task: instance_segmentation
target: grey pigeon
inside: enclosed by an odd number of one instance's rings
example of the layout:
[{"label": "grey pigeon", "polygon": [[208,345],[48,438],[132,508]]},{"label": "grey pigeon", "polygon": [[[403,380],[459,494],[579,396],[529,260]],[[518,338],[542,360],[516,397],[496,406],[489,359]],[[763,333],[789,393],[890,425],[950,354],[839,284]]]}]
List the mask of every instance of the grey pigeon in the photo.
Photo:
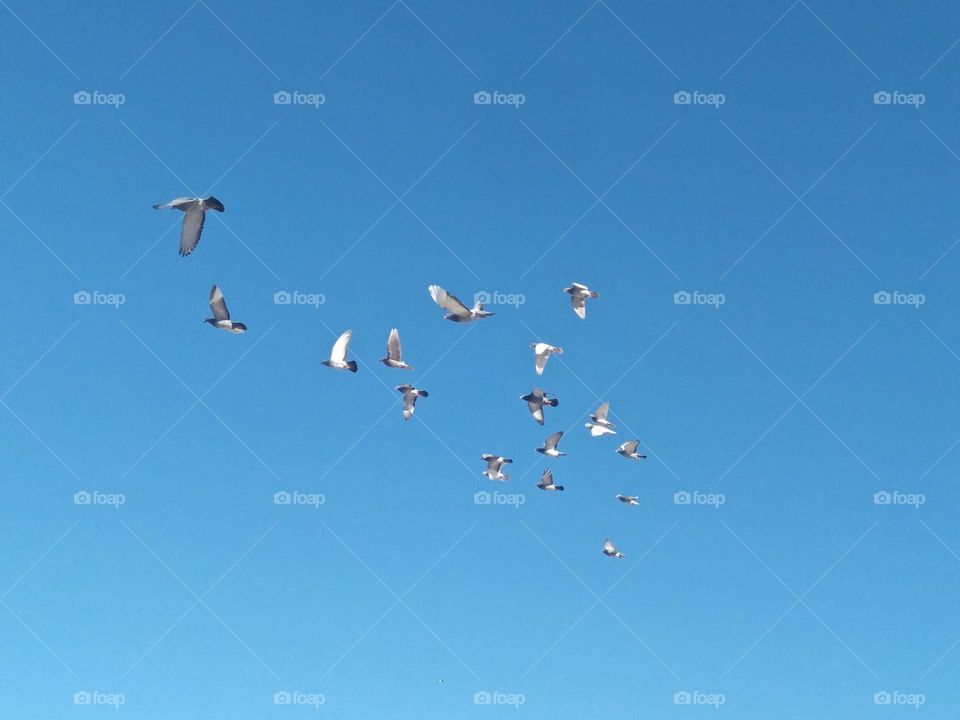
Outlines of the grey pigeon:
[{"label": "grey pigeon", "polygon": [[449,313],[444,318],[448,320],[459,323],[468,323],[478,319],[486,318],[496,314],[485,310],[481,302],[477,301],[472,309],[467,307],[457,298],[438,285],[430,285],[428,289],[434,302]]},{"label": "grey pigeon", "polygon": [[242,323],[232,321],[221,290],[218,285],[214,284],[211,289],[209,299],[209,304],[215,317],[205,319],[204,322],[208,323],[219,329],[222,329],[237,334],[246,333],[247,327]]},{"label": "grey pigeon", "polygon": [[628,496],[617,494],[616,497],[620,502],[625,504],[634,506],[639,505],[638,496]]},{"label": "grey pigeon", "polygon": [[379,361],[388,367],[412,371],[414,368],[402,360],[402,350],[398,330],[393,327],[388,337],[386,356]]},{"label": "grey pigeon", "polygon": [[528,395],[521,396],[520,399],[526,401],[530,412],[533,417],[540,425],[544,425],[544,417],[543,406],[556,407],[559,403],[558,399],[548,397],[549,393],[535,387]]},{"label": "grey pigeon", "polygon": [[640,443],[640,440],[635,440],[631,441],[627,441],[620,445],[616,452],[626,458],[635,460],[646,459],[647,456],[638,452],[638,447]]},{"label": "grey pigeon", "polygon": [[181,231],[179,255],[185,257],[192,253],[199,242],[205,220],[205,212],[211,209],[223,213],[226,207],[216,198],[212,196],[205,199],[199,198],[183,197],[177,198],[166,203],[153,205],[153,209],[171,208],[179,210],[185,213]]},{"label": "grey pigeon", "polygon": [[585,300],[588,298],[599,298],[599,293],[595,291],[591,291],[586,285],[574,282],[570,287],[564,289],[565,292],[571,295],[571,304],[574,311],[581,319],[585,319],[586,313]]},{"label": "grey pigeon", "polygon": [[617,550],[617,549],[609,538],[605,539],[602,551],[604,555],[609,556],[607,557],[622,558],[626,556]]},{"label": "grey pigeon", "polygon": [[484,454],[480,457],[487,462],[487,467],[483,474],[487,476],[490,480],[503,481],[508,480],[510,476],[501,472],[502,465],[514,462],[506,457],[489,454]]},{"label": "grey pigeon", "polygon": [[408,384],[404,384],[394,388],[403,394],[403,415],[405,420],[409,420],[413,415],[417,398],[422,397],[428,397],[429,393],[424,390],[420,390]]},{"label": "grey pigeon", "polygon": [[352,330],[348,329],[339,336],[332,348],[329,360],[321,361],[323,365],[336,370],[348,370],[351,372],[356,373],[359,368],[355,360],[346,361],[346,356],[349,344],[352,337]]},{"label": "grey pigeon", "polygon": [[541,490],[550,491],[564,491],[564,486],[555,484],[553,478],[552,470],[546,469],[543,473],[537,485]]},{"label": "grey pigeon", "polygon": [[557,446],[564,433],[563,431],[558,431],[547,438],[541,448],[537,448],[536,451],[549,457],[559,457],[567,455],[557,449]]}]

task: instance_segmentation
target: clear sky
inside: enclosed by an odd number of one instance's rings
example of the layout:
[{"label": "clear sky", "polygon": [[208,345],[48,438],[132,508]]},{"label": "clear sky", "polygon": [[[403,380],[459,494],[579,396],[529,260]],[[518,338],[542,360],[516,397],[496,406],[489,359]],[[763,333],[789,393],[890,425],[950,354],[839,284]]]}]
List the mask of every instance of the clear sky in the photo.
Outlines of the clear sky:
[{"label": "clear sky", "polygon": [[[3,267],[0,372],[0,704],[6,718],[490,718],[890,717],[890,704],[919,706],[924,718],[956,717],[960,663],[960,491],[960,330],[958,323],[960,132],[960,9],[954,3],[700,2],[274,2],[76,3],[3,0],[0,6],[0,261]],[[150,208],[179,195],[219,197],[194,255],[177,256],[180,212]],[[445,321],[426,290],[436,282],[469,303],[483,291],[497,316],[466,327]],[[202,324],[214,281],[248,334],[231,335]],[[336,335],[351,327],[357,375],[321,367]],[[517,398],[537,385],[560,397],[541,429]],[[412,374],[379,365],[390,327],[399,328]],[[481,476],[483,452],[512,456],[511,481],[498,485]],[[606,399],[618,436],[591,439],[582,423]],[[394,385],[410,381],[430,392],[406,424]],[[562,289],[576,280],[600,291],[579,320]],[[565,348],[537,378],[529,344],[537,339]],[[569,456],[548,461],[533,450],[558,429]],[[613,453],[619,442],[639,437],[649,459],[634,463]],[[547,494],[534,486],[546,466],[567,491]],[[616,561],[600,554],[606,536],[627,556]],[[617,492],[640,497],[636,508],[615,501]],[[490,505],[474,502],[481,491],[500,493]]]}]

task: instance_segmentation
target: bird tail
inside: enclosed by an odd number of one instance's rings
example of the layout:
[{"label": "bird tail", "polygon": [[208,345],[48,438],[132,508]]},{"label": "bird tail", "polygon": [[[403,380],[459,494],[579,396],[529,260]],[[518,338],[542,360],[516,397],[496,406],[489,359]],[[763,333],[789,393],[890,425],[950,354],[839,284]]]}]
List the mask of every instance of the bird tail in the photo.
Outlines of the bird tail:
[{"label": "bird tail", "polygon": [[215,196],[210,196],[203,202],[206,206],[220,212],[224,212],[225,208],[221,201],[219,201]]},{"label": "bird tail", "polygon": [[555,399],[545,399],[543,403],[551,407],[557,407],[559,403],[558,399],[553,398]]},{"label": "bird tail", "polygon": [[501,477],[499,478],[503,481],[506,481],[510,479],[510,475],[508,474],[501,473]]},{"label": "bird tail", "polygon": [[418,390],[418,395],[421,397],[425,397],[423,398],[429,397],[429,392],[425,390]]},{"label": "bird tail", "polygon": [[556,490],[559,491],[564,491],[566,487],[562,486],[556,486]]},{"label": "bird tail", "polygon": [[347,362],[347,368],[352,372],[356,373],[358,370],[358,366],[356,361],[351,360]]},{"label": "bird tail", "polygon": [[590,297],[595,299],[599,297],[599,292],[595,291],[591,291],[590,296]]}]

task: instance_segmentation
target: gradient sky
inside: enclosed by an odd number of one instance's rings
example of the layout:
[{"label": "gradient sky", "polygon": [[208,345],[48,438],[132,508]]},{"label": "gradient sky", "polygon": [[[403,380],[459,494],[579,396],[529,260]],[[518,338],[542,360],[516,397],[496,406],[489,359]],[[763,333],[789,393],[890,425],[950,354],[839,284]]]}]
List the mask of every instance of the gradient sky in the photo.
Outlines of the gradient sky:
[{"label": "gradient sky", "polygon": [[[292,2],[68,3],[0,1],[0,249],[3,352],[0,356],[0,702],[5,717],[256,718],[587,718],[872,718],[907,712],[877,703],[922,703],[916,717],[955,718],[960,667],[960,491],[960,330],[958,323],[960,136],[960,7],[952,3],[698,2]],[[178,212],[149,207],[177,196],[213,193],[225,203],[190,258],[177,257]],[[471,327],[445,322],[425,289],[437,282],[469,303],[478,291],[524,300]],[[201,324],[214,281],[248,334],[234,337]],[[336,373],[319,365],[337,334],[352,327],[359,374]],[[560,396],[541,429],[517,398],[537,385]],[[393,372],[376,363],[395,325],[414,373]],[[581,424],[606,399],[620,435],[592,440]],[[575,280],[601,291],[581,322],[561,290]],[[409,380],[431,392],[406,424],[394,386]],[[482,478],[485,451],[515,458],[508,484]],[[565,348],[537,378],[528,344],[538,339]],[[557,429],[570,456],[548,462],[533,450]],[[613,454],[619,441],[640,437],[650,459],[635,464]],[[274,504],[282,491],[323,495],[321,506]],[[324,95],[317,106],[273,103],[278,91]],[[474,103],[480,91],[523,95],[523,105]],[[322,295],[323,304],[275,304],[278,291]],[[675,93],[722,94],[722,104],[675,104]],[[721,495],[722,506],[675,503],[680,492]],[[476,505],[474,493],[497,490],[523,504]],[[121,296],[123,304],[74,304],[76,292]],[[546,466],[567,491],[544,494],[534,484]],[[612,561],[599,553],[608,535],[628,557]],[[124,504],[75,504],[81,491]],[[675,303],[684,291],[723,305]],[[639,508],[616,503],[618,492],[640,496]],[[74,104],[74,93],[98,91],[97,102]]]}]

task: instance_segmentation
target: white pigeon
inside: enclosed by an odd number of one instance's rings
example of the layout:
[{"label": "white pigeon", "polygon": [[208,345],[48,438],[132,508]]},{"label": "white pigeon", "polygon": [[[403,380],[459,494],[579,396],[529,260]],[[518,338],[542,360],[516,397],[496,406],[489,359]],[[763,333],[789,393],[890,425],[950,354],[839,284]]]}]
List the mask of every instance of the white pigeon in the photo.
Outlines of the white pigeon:
[{"label": "white pigeon", "polygon": [[483,309],[483,305],[478,299],[472,309],[467,307],[457,298],[438,285],[430,285],[428,289],[434,302],[449,313],[444,318],[448,320],[459,323],[467,323],[492,316],[496,314]]},{"label": "white pigeon", "polygon": [[352,337],[352,330],[348,329],[338,337],[331,350],[330,359],[322,361],[322,364],[336,370],[347,370],[356,373],[358,368],[356,361],[351,360],[347,362],[346,357],[349,344]]},{"label": "white pigeon", "polygon": [[551,491],[564,491],[564,486],[555,484],[553,478],[552,471],[548,469],[543,472],[537,486],[540,490]]},{"label": "white pigeon", "polygon": [[595,414],[591,415],[591,419],[595,424],[607,427],[613,427],[613,423],[608,420],[609,402],[604,402],[595,412]]},{"label": "white pigeon", "polygon": [[599,437],[605,435],[616,435],[617,433],[609,427],[602,425],[591,423],[585,423],[585,427],[590,430],[591,437]]},{"label": "white pigeon", "polygon": [[638,452],[638,447],[640,443],[640,440],[635,440],[631,441],[627,441],[620,445],[616,452],[626,458],[635,460],[646,459],[647,456]]},{"label": "white pigeon", "polygon": [[563,431],[558,431],[548,437],[541,448],[537,448],[536,451],[549,457],[559,457],[567,455],[557,449],[557,446],[564,433]]},{"label": "white pigeon", "polygon": [[556,407],[559,403],[558,399],[546,397],[551,394],[535,387],[528,395],[522,396],[519,398],[527,402],[529,411],[533,417],[540,425],[544,425],[544,417],[543,406]]},{"label": "white pigeon", "polygon": [[181,231],[179,255],[185,257],[192,253],[199,242],[205,220],[205,212],[210,209],[223,213],[226,207],[216,198],[212,196],[205,199],[200,198],[182,197],[174,199],[166,203],[153,205],[153,209],[171,208],[179,210],[185,213]]},{"label": "white pigeon", "polygon": [[535,367],[537,375],[542,375],[546,364],[551,354],[563,354],[563,348],[553,346],[542,342],[537,342],[530,345],[535,353]]},{"label": "white pigeon", "polygon": [[581,319],[585,319],[586,313],[585,300],[588,298],[599,298],[599,293],[595,291],[591,291],[586,285],[574,282],[570,287],[564,289],[565,292],[571,295],[571,302],[573,310]]},{"label": "white pigeon", "polygon": [[616,497],[620,502],[629,505],[635,506],[639,505],[638,496],[628,496],[617,494]]},{"label": "white pigeon", "polygon": [[379,361],[388,367],[412,371],[414,368],[402,360],[402,351],[399,334],[397,329],[393,328],[390,332],[387,343],[387,356]]},{"label": "white pigeon", "polygon": [[219,329],[222,329],[236,334],[240,334],[246,332],[247,328],[243,323],[231,321],[229,312],[226,305],[222,292],[218,285],[214,284],[210,292],[209,300],[209,304],[215,317],[205,319],[204,322],[208,323]]},{"label": "white pigeon", "polygon": [[604,542],[602,553],[608,557],[621,558],[626,556],[617,550],[617,549],[608,537]]},{"label": "white pigeon", "polygon": [[413,415],[417,398],[422,397],[428,397],[429,393],[424,390],[420,390],[408,384],[404,384],[394,388],[403,394],[403,415],[405,420],[409,420]]},{"label": "white pigeon", "polygon": [[484,454],[480,457],[487,462],[487,467],[483,474],[491,480],[500,481],[505,481],[509,479],[510,475],[501,472],[502,465],[514,462],[506,457],[489,454]]}]

